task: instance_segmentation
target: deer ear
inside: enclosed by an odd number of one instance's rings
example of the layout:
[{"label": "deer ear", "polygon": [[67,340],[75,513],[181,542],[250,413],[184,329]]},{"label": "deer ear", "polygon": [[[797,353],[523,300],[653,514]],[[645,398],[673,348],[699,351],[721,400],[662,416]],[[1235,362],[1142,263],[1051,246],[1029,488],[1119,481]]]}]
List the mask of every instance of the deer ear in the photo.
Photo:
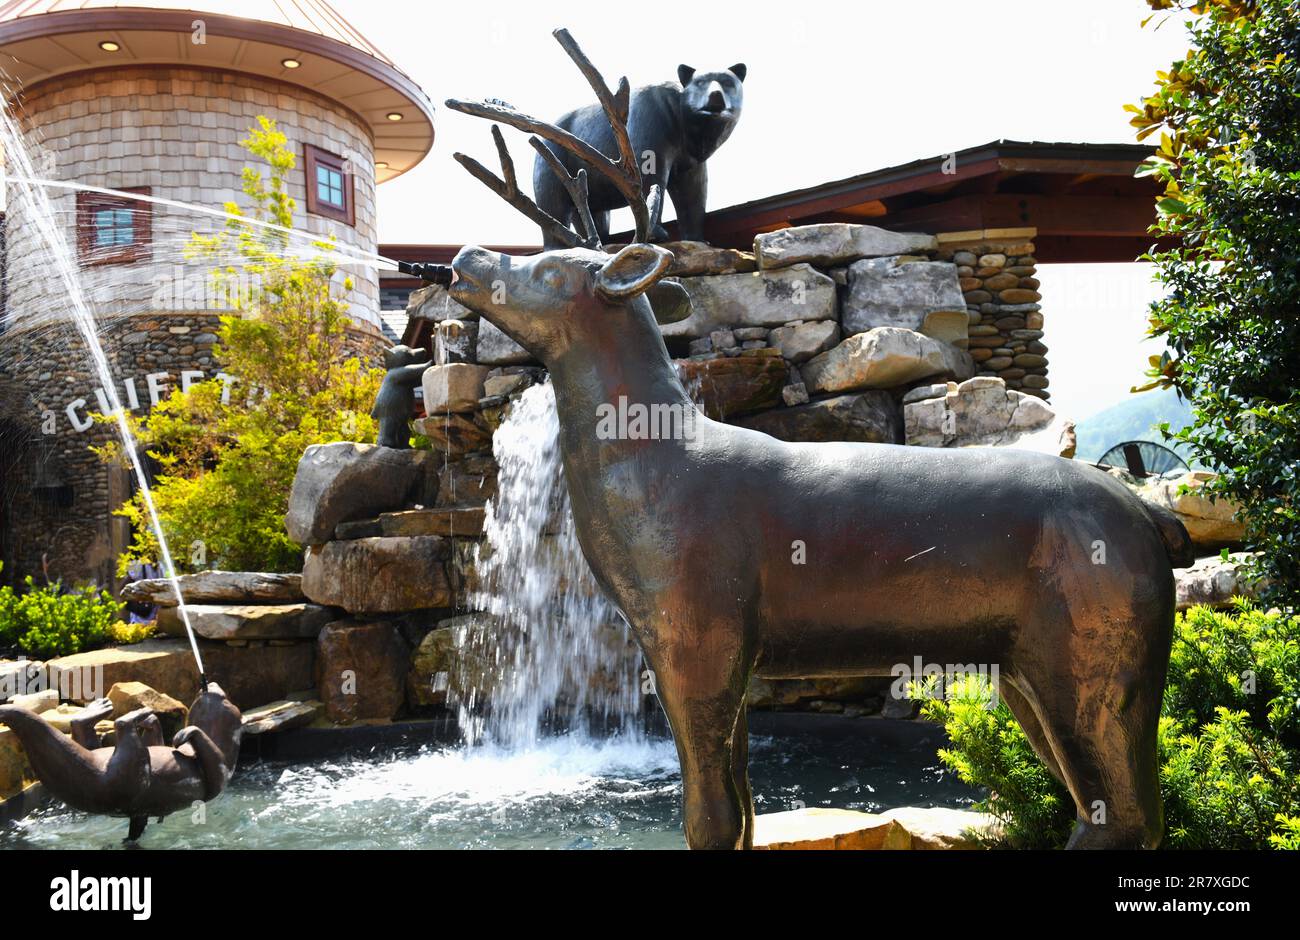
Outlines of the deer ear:
[{"label": "deer ear", "polygon": [[743,63],[738,63],[731,66],[729,70],[743,83],[747,74],[747,66]]},{"label": "deer ear", "polygon": [[678,322],[688,318],[692,313],[689,293],[676,280],[666,279],[656,283],[647,290],[646,295],[650,302],[656,321],[662,325]]},{"label": "deer ear", "polygon": [[672,253],[665,249],[647,243],[634,243],[623,248],[602,267],[596,275],[595,286],[598,293],[607,300],[621,300],[635,296],[645,291],[665,274],[673,259]]},{"label": "deer ear", "polygon": [[677,67],[677,74],[679,79],[679,83],[683,86],[688,85],[693,77],[695,72],[695,68],[682,64]]}]

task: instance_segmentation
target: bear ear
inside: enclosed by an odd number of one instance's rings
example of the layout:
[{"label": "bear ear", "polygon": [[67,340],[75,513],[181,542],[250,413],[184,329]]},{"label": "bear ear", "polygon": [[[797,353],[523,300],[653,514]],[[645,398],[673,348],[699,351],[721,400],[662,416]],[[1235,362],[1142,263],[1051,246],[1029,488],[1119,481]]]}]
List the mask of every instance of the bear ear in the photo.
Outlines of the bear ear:
[{"label": "bear ear", "polygon": [[693,77],[695,72],[694,68],[684,64],[680,64],[677,68],[677,72],[679,83],[683,86],[688,85]]},{"label": "bear ear", "polygon": [[743,63],[738,63],[731,66],[729,70],[743,83],[747,74],[747,66]]}]

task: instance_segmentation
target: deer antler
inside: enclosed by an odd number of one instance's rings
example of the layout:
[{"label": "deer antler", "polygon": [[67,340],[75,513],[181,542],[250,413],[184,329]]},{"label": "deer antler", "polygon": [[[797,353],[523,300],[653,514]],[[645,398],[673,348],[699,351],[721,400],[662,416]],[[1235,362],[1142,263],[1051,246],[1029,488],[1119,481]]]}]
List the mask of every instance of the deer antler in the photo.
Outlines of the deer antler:
[{"label": "deer antler", "polygon": [[[476,160],[462,153],[453,153],[453,158],[473,176],[547,232],[553,235],[568,247],[578,247],[584,243],[572,230],[543,210],[519,190],[514,165],[498,126],[494,125],[491,130],[501,163],[503,178],[498,178]],[[585,196],[585,178],[583,182]]]},{"label": "deer antler", "polygon": [[[447,107],[470,115],[500,122],[543,139],[570,153],[607,178],[627,201],[635,219],[636,242],[646,241],[650,233],[650,210],[642,190],[642,179],[627,128],[630,88],[626,77],[621,78],[616,92],[611,93],[601,75],[565,29],[556,29],[553,34],[590,84],[609,121],[619,153],[619,158],[611,158],[589,143],[554,124],[538,120],[500,101],[470,102],[452,99],[446,101]],[[554,154],[540,142],[533,143],[575,201],[589,240],[596,238],[587,203],[584,173],[571,177]],[[514,190],[509,198],[502,190],[501,182],[468,158],[456,153],[455,158],[478,178],[530,218],[549,229],[534,213],[539,213],[554,222],[556,221]],[[577,235],[565,228],[569,237],[559,236],[566,244]],[[579,186],[582,190],[582,205],[577,203],[575,194]],[[503,153],[503,170],[507,159],[498,136],[498,149]],[[516,199],[527,202],[527,208]]]}]

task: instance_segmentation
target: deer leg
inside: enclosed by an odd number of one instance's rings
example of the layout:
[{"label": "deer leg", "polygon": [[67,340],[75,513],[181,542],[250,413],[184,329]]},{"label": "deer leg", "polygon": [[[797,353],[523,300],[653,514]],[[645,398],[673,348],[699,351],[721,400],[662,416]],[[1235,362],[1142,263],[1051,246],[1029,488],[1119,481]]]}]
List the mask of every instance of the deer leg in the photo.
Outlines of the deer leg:
[{"label": "deer leg", "polygon": [[752,812],[745,774],[747,743],[741,745],[739,732],[746,730],[741,716],[748,670],[742,667],[738,649],[728,652],[727,645],[739,646],[742,628],[717,632],[722,638],[715,644],[713,635],[691,637],[648,657],[655,674],[656,691],[672,730],[679,757],[683,783],[685,835],[691,849],[742,849],[753,840],[748,823]]},{"label": "deer leg", "polygon": [[[1042,730],[1076,806],[1076,824],[1066,848],[1155,848],[1163,836],[1163,817],[1158,777],[1157,730],[1173,614],[1127,615],[1132,628],[1109,638],[1109,649],[1084,656],[1069,648],[1077,643],[1096,644],[1095,638],[1104,634],[1098,623],[1101,612],[1077,603],[1065,652],[1077,661],[1088,660],[1086,671],[1063,683],[1059,668],[1035,668],[1019,678],[1041,722]],[[1125,618],[1124,611],[1106,610],[1106,616]],[[1040,637],[1050,631],[1030,631]]]},{"label": "deer leg", "polygon": [[1025,697],[1011,682],[1004,678],[999,684],[997,690],[998,694],[1016,719],[1035,753],[1055,778],[1064,784],[1065,780],[1042,725],[1031,704]]},{"label": "deer leg", "polygon": [[731,753],[731,769],[733,784],[740,798],[744,817],[743,848],[752,850],[754,834],[754,808],[750,783],[748,775],[748,744],[747,711],[742,699],[733,734]]}]

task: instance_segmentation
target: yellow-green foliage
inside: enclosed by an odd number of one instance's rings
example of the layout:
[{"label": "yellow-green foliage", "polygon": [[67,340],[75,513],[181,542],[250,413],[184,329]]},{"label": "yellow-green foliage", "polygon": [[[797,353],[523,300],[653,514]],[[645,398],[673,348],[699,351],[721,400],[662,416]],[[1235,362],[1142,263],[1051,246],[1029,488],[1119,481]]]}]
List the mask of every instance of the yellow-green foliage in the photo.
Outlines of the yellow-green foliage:
[{"label": "yellow-green foliage", "polygon": [[[197,570],[214,566],[239,570],[292,571],[300,567],[300,550],[284,531],[283,520],[298,459],[309,445],[339,440],[374,441],[377,428],[369,413],[384,373],[347,356],[344,346],[348,316],[344,298],[351,279],[336,283],[330,243],[317,242],[313,258],[298,257],[285,232],[232,219],[223,230],[209,236],[194,234],[186,257],[213,262],[214,286],[238,311],[222,318],[215,355],[225,372],[238,378],[224,403],[222,382],[216,379],[194,384],[188,392],[174,391],[144,419],[132,417],[136,435],[162,468],[153,488],[157,507],[178,570]],[[244,169],[242,188],[253,204],[247,213],[232,202],[224,208],[231,213],[288,228],[295,205],[283,184],[296,159],[273,121],[261,117],[242,144],[269,167],[269,179],[252,167]],[[131,550],[119,560],[122,569],[135,560],[157,562],[158,548],[139,495],[120,511],[131,521],[135,535]],[[109,458],[120,456],[112,445],[101,452]]]},{"label": "yellow-green foliage", "polygon": [[25,591],[19,594],[8,586],[0,587],[0,645],[17,647],[28,656],[43,659],[72,654],[104,645],[117,623],[116,618],[122,606],[106,592],[87,585],[65,593],[59,582],[37,587],[29,575],[24,581]]},{"label": "yellow-green foliage", "polygon": [[[1300,848],[1300,618],[1265,612],[1241,601],[1231,613],[1197,607],[1178,617],[1159,729],[1158,750],[1166,826],[1165,847],[1193,849]],[[1002,819],[1008,843],[1022,847],[1063,846],[1075,813],[1065,787],[1048,774],[1004,704],[988,709],[992,694],[985,680],[972,677],[956,683],[951,698],[925,700],[922,716],[943,723],[953,743],[939,755],[963,780],[991,791],[981,807]]]}]

